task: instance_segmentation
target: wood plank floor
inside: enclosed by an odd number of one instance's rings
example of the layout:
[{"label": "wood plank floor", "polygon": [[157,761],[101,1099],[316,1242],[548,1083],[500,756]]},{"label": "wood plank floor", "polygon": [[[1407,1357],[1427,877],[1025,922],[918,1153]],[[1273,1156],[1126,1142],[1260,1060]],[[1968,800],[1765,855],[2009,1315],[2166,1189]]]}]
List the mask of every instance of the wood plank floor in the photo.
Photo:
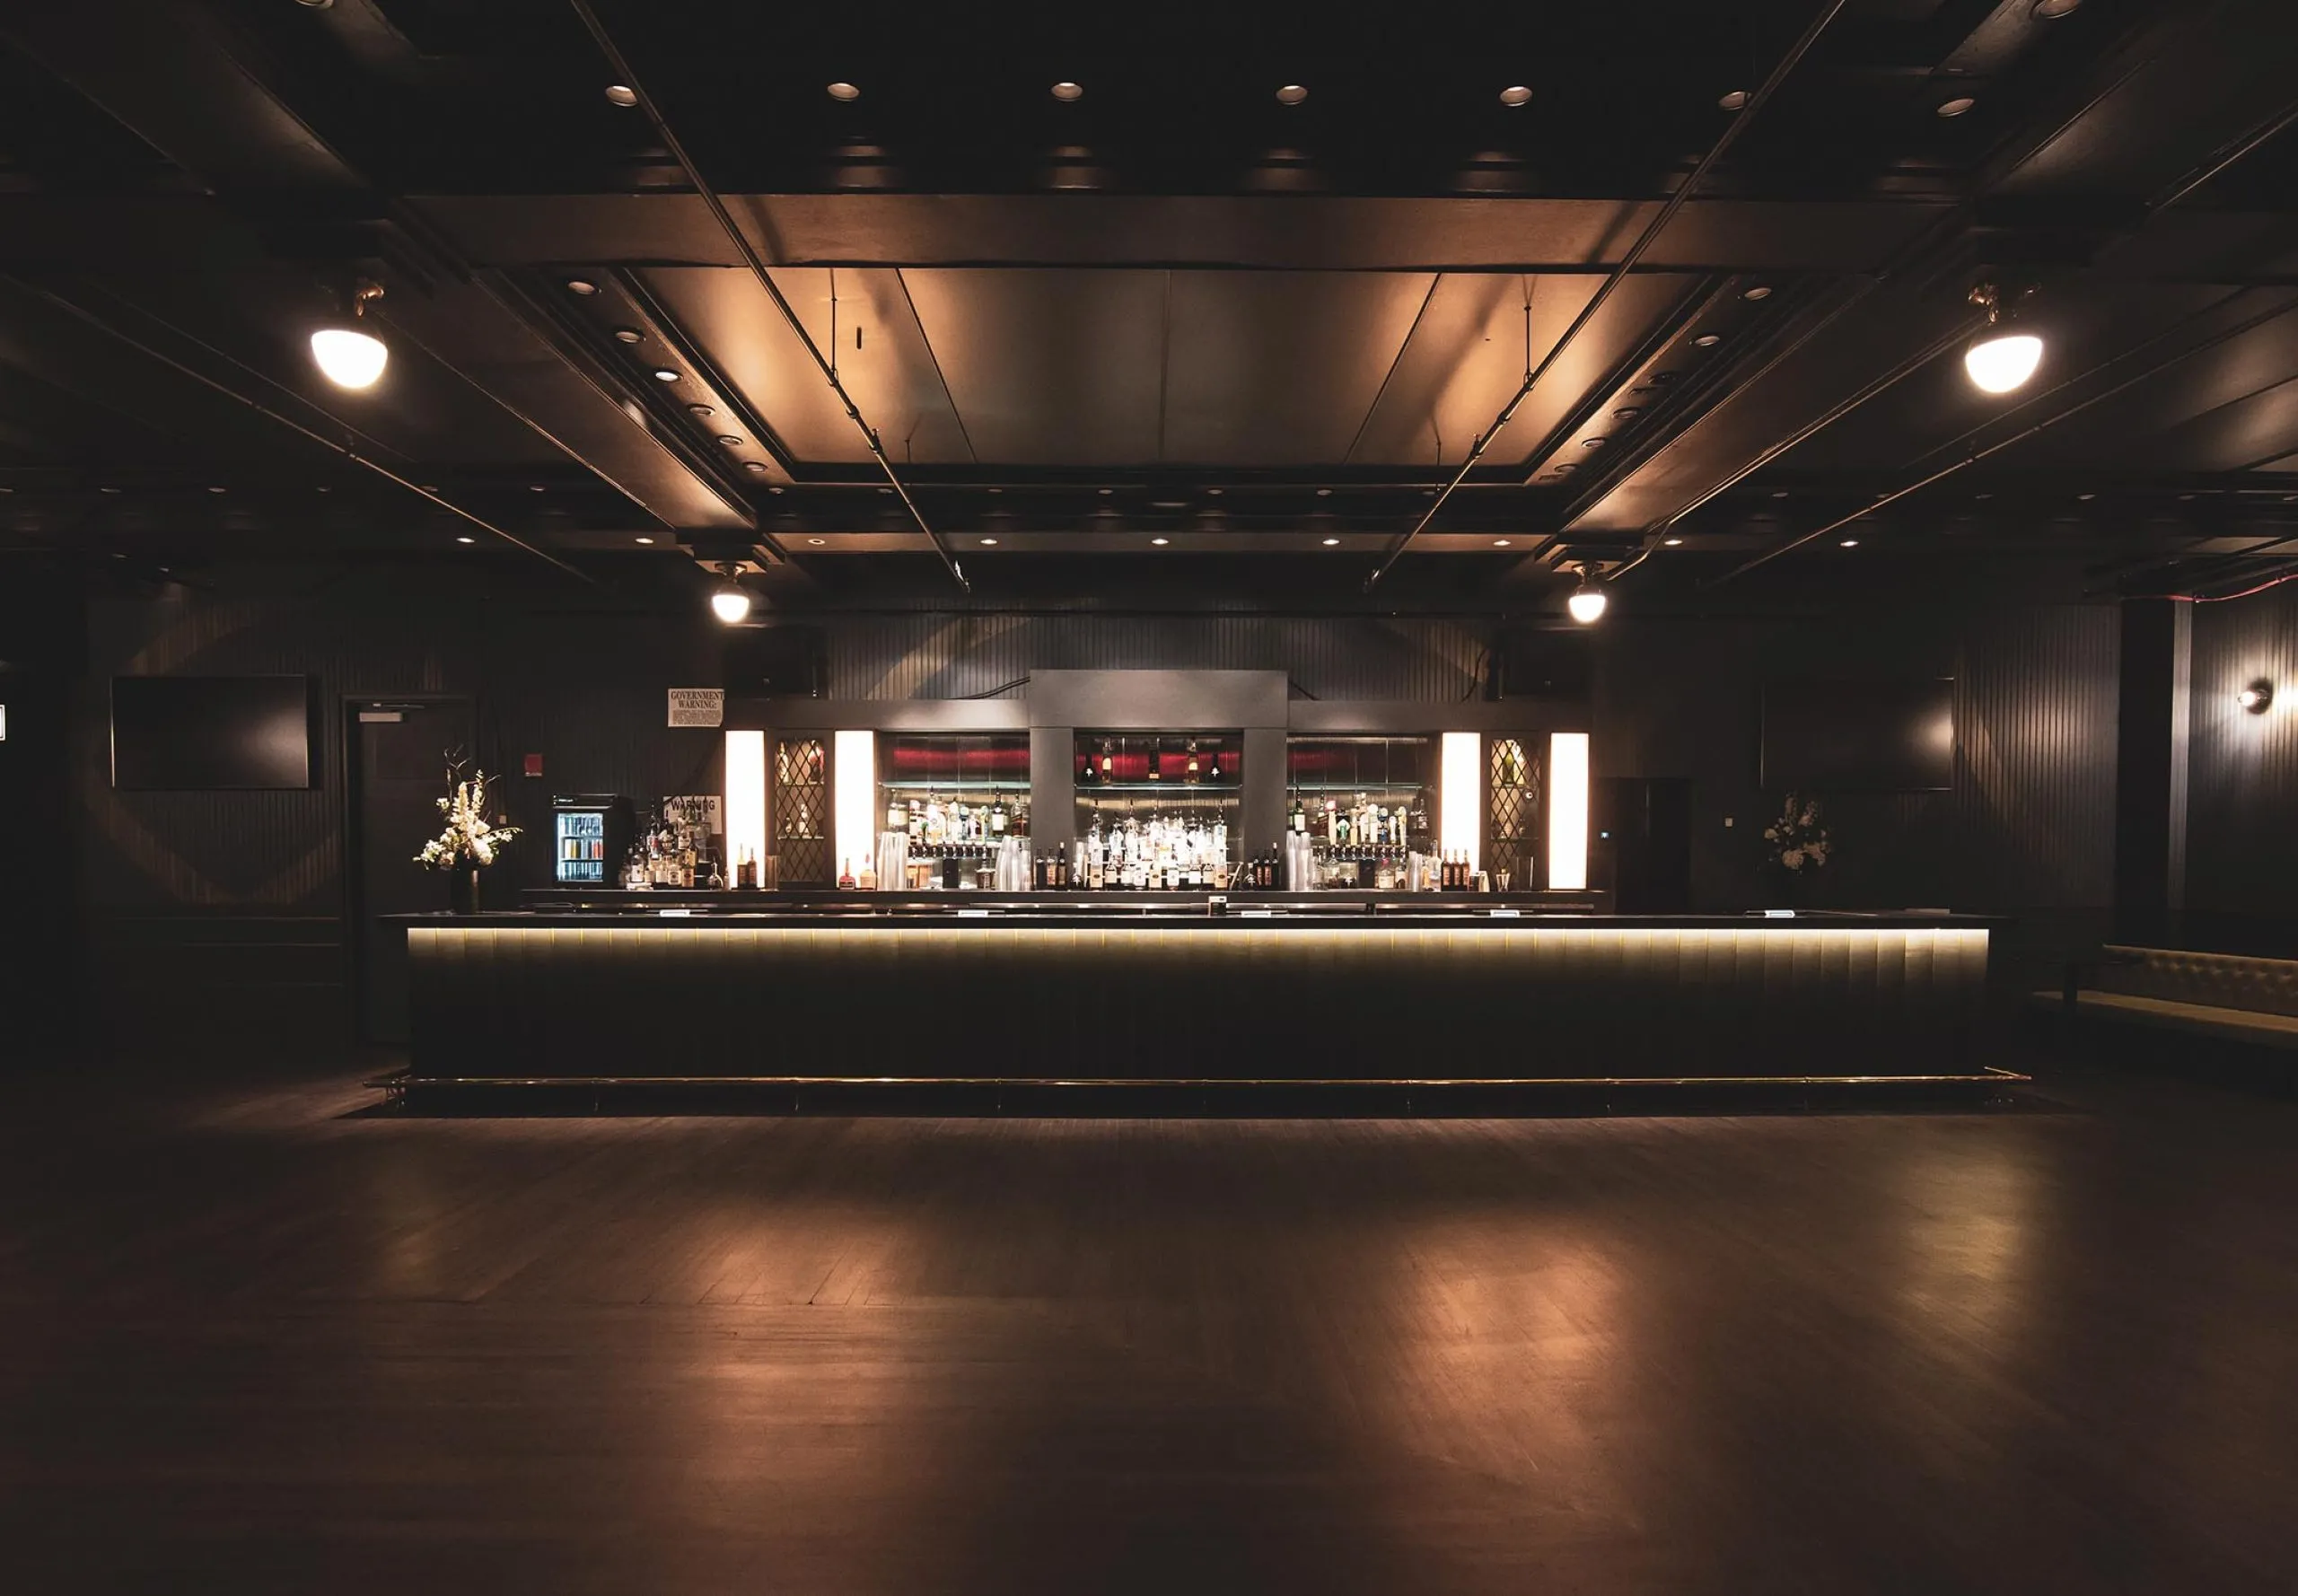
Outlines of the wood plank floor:
[{"label": "wood plank floor", "polygon": [[2298,1586],[2298,1109],[2191,1088],[2104,1084],[2057,1112],[1537,1121],[416,1120],[350,1116],[373,1096],[344,1077],[223,1091],[18,1089],[0,1143],[0,1588],[14,1591],[728,1592],[2250,1592]]}]

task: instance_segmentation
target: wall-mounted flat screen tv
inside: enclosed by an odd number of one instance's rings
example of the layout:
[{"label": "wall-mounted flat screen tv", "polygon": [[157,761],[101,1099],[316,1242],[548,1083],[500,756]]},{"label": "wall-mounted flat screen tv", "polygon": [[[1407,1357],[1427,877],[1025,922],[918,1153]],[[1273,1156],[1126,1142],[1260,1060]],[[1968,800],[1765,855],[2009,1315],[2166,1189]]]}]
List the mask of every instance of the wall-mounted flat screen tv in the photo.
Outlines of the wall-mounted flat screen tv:
[{"label": "wall-mounted flat screen tv", "polygon": [[1764,689],[1761,738],[1761,781],[1767,792],[1905,792],[1950,789],[1952,784],[1955,741],[1952,678],[1873,681],[1816,680],[1774,682]]},{"label": "wall-mounted flat screen tv", "polygon": [[307,676],[210,676],[115,677],[111,695],[113,786],[121,790],[302,789],[312,785],[311,689]]}]

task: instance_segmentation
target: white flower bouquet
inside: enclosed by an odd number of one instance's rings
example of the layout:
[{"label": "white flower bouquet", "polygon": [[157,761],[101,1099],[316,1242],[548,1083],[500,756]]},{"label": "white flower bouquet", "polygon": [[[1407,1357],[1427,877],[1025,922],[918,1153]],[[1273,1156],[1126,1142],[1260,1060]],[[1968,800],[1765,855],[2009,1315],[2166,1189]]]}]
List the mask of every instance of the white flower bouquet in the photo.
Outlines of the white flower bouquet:
[{"label": "white flower bouquet", "polygon": [[519,828],[487,819],[488,812],[501,813],[493,797],[488,776],[481,769],[466,780],[457,780],[455,768],[449,767],[450,793],[435,801],[446,821],[441,835],[425,844],[416,861],[433,870],[440,870],[491,865],[500,849],[519,835]]},{"label": "white flower bouquet", "polygon": [[1771,864],[1792,873],[1816,873],[1828,864],[1831,844],[1816,802],[1791,792],[1786,795],[1781,814],[1762,833],[1771,848]]}]

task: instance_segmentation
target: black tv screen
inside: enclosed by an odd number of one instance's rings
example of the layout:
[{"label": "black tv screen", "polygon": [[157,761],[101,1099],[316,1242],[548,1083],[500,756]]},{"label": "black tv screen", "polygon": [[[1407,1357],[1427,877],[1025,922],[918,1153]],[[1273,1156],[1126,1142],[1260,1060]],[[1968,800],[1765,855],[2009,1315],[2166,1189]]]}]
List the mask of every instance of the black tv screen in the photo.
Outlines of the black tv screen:
[{"label": "black tv screen", "polygon": [[192,677],[115,677],[112,685],[112,770],[114,788],[128,790],[300,789],[311,785],[311,734],[309,680],[303,676]]},{"label": "black tv screen", "polygon": [[1773,683],[1764,689],[1761,739],[1761,780],[1767,791],[1903,792],[1948,789],[1952,784],[1955,740],[1952,679],[1875,681],[1818,680]]}]

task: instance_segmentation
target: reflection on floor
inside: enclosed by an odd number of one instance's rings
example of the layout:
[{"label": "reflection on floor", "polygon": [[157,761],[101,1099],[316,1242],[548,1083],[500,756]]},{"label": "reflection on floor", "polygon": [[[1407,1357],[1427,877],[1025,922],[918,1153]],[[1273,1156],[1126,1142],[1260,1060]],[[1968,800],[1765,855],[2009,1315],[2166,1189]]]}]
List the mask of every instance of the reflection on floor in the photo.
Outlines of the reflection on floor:
[{"label": "reflection on floor", "polygon": [[351,1114],[372,1098],[344,1075],[223,1090],[41,1088],[0,1133],[0,1494],[13,1589],[368,1592],[2000,1592],[2285,1590],[2297,1565],[2298,1109],[2188,1088],[2111,1083],[2072,1092],[2057,1112],[1522,1121],[407,1120]]}]

